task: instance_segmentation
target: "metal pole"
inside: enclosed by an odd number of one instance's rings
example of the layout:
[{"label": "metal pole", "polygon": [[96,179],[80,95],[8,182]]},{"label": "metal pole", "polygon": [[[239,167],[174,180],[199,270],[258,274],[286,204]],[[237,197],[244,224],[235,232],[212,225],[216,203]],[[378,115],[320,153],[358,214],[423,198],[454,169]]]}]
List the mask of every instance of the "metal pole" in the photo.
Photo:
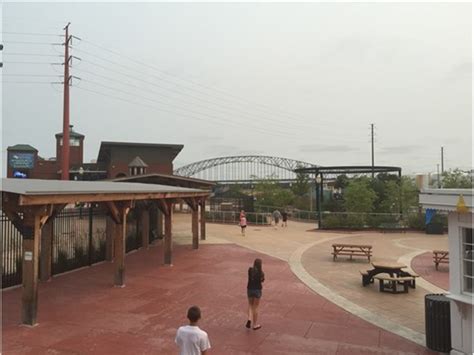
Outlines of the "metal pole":
[{"label": "metal pole", "polygon": [[61,163],[61,180],[69,180],[69,156],[70,152],[69,145],[69,102],[69,85],[70,81],[69,70],[69,43],[70,39],[68,30],[70,23],[68,23],[64,29],[65,31],[65,41],[64,76],[63,111],[63,129]]},{"label": "metal pole", "polygon": [[439,164],[437,164],[437,180],[438,188],[441,188],[440,171],[439,168]]},{"label": "metal pole", "polygon": [[321,206],[321,193],[319,189],[317,190],[318,204],[318,229],[322,229],[322,223]]},{"label": "metal pole", "polygon": [[444,172],[444,148],[442,145],[441,150],[441,174],[445,173]]},{"label": "metal pole", "polygon": [[372,168],[372,178],[374,178],[374,124],[371,124],[371,144]]}]

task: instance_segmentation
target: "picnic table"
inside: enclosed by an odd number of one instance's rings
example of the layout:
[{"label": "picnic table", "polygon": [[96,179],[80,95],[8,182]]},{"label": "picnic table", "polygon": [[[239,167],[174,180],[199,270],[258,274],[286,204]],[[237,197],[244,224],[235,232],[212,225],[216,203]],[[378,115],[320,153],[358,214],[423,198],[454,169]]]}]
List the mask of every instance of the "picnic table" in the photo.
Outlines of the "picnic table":
[{"label": "picnic table", "polygon": [[336,261],[338,255],[346,255],[350,256],[351,261],[353,256],[363,256],[368,258],[368,262],[370,262],[370,258],[372,255],[372,245],[347,244],[332,244],[333,250],[332,254],[333,256],[333,261]]},{"label": "picnic table", "polygon": [[449,251],[443,250],[434,250],[433,253],[433,262],[435,263],[435,267],[437,271],[440,263],[448,263],[449,265]]},{"label": "picnic table", "polygon": [[[363,286],[367,285],[374,282],[374,277],[379,274],[389,274],[391,278],[398,277],[416,277],[419,275],[408,273],[410,272],[401,270],[408,267],[404,264],[400,263],[391,261],[378,261],[376,262],[372,262],[373,269],[365,271],[360,271],[362,278],[362,282]],[[412,287],[416,286],[413,279]]]}]

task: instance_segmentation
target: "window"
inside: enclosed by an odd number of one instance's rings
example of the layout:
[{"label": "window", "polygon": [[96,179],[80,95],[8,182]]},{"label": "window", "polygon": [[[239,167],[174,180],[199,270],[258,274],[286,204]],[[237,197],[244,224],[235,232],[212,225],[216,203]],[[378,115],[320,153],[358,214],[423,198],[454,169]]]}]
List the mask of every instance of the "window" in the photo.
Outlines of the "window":
[{"label": "window", "polygon": [[463,265],[462,269],[463,281],[463,291],[469,293],[473,293],[473,289],[474,271],[473,273],[474,265],[474,251],[473,228],[462,228],[462,253]]},{"label": "window", "polygon": [[[69,142],[70,142],[69,146],[80,146],[80,139],[76,138],[70,138]],[[60,138],[60,142],[59,143],[61,147],[63,144],[63,140],[64,139]]]}]

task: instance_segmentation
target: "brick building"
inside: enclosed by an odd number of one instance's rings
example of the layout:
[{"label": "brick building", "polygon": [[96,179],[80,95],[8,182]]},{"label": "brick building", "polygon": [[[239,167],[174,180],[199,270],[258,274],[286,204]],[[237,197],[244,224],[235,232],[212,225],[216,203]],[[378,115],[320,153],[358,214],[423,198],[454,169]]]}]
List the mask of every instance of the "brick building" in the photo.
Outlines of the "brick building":
[{"label": "brick building", "polygon": [[[154,173],[171,175],[173,171],[173,161],[182,149],[183,145],[120,142],[101,142],[96,162],[85,163],[83,153],[85,136],[74,131],[71,124],[70,129],[70,168],[69,175],[71,180],[96,180],[109,179]],[[56,157],[47,159],[41,157],[37,149],[27,144],[19,144],[8,147],[7,177],[43,179],[61,179],[61,169],[63,134],[59,133],[55,135],[56,141]]]}]

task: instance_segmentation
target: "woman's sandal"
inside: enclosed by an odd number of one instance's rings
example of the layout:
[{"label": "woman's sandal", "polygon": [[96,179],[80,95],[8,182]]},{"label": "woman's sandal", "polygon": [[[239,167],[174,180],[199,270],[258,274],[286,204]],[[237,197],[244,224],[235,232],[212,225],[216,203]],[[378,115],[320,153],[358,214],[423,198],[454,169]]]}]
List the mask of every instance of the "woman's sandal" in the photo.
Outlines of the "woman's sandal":
[{"label": "woman's sandal", "polygon": [[250,329],[251,325],[251,320],[248,320],[245,326],[247,326],[245,327]]},{"label": "woman's sandal", "polygon": [[258,326],[254,326],[253,329],[253,330],[257,330],[261,328],[263,326],[260,325],[256,325]]}]

